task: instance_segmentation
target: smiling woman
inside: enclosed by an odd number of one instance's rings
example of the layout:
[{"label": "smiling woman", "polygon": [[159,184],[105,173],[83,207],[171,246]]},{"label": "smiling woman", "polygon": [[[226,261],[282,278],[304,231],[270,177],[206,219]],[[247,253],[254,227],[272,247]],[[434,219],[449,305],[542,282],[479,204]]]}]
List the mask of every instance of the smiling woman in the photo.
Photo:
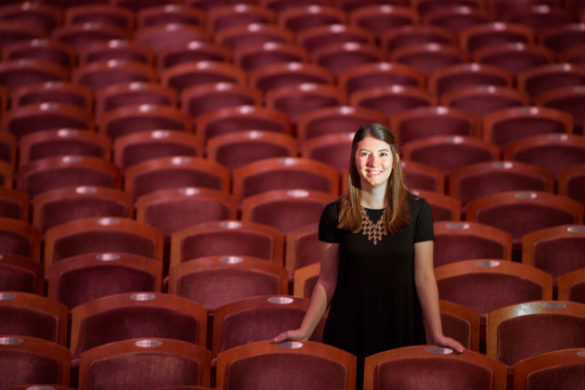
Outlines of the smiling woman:
[{"label": "smiling woman", "polygon": [[330,306],[323,339],[326,343],[348,351],[358,357],[358,370],[357,389],[361,389],[364,358],[375,353],[398,347],[428,343],[463,351],[462,344],[442,334],[436,281],[433,270],[433,224],[430,208],[426,201],[409,193],[405,184],[393,133],[382,124],[372,123],[359,128],[354,136],[350,159],[348,192],[324,208],[319,225],[319,237],[321,248],[321,272],[313,292],[310,306],[300,327],[280,334],[273,341],[308,340],[326,309]]}]

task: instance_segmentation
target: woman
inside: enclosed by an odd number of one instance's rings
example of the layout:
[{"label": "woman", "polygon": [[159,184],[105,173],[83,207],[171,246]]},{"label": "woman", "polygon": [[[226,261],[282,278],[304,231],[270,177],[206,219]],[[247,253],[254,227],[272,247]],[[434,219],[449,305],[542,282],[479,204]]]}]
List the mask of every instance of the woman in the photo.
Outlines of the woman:
[{"label": "woman", "polygon": [[[433,228],[430,208],[426,201],[409,193],[404,182],[394,137],[388,128],[374,122],[358,129],[353,140],[350,161],[349,189],[345,195],[325,207],[319,225],[319,238],[322,243],[321,273],[314,289],[310,306],[300,327],[283,333],[274,338],[275,343],[287,340],[307,340],[330,305],[323,341],[356,355],[358,359],[358,388],[362,388],[363,374],[363,361],[366,356],[392,348],[429,343],[451,348],[459,352],[465,350],[460,343],[442,334],[437,288],[433,267]],[[425,324],[429,339],[425,341]]]}]

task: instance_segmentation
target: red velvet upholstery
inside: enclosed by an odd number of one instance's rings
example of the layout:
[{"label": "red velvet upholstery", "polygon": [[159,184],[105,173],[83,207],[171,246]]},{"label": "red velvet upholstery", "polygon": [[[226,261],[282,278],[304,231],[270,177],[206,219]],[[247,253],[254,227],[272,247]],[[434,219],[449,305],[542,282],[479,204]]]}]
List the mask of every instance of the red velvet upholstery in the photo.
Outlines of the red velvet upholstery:
[{"label": "red velvet upholstery", "polygon": [[585,269],[580,269],[575,271],[564,274],[559,277],[557,281],[558,293],[558,300],[569,300],[585,304]]},{"label": "red velvet upholstery", "polygon": [[536,66],[548,64],[555,61],[555,53],[551,50],[543,46],[531,44],[517,43],[504,43],[492,45],[478,50],[473,55],[474,61],[501,67],[515,74]]},{"label": "red velvet upholstery", "polygon": [[38,294],[42,294],[44,281],[44,270],[43,266],[38,260],[34,260],[30,258],[11,254],[4,253],[0,255],[0,291],[20,291]]},{"label": "red velvet upholstery", "polygon": [[0,253],[22,256],[32,258],[38,261],[40,260],[40,249],[41,242],[39,230],[30,225],[22,221],[9,218],[0,217]]},{"label": "red velvet upholstery", "polygon": [[452,302],[444,300],[440,300],[440,306],[442,330],[446,336],[451,337],[460,342],[465,348],[479,352],[480,346],[480,314],[462,305]]},{"label": "red velvet upholstery", "polygon": [[553,388],[559,390],[570,390],[579,388],[585,382],[585,350],[582,348],[574,348],[558,351],[553,351],[541,354],[524,360],[514,365],[514,390],[541,390]]},{"label": "red velvet upholstery", "polygon": [[312,294],[320,273],[320,262],[315,263],[298,268],[294,271],[293,282],[293,288],[294,296],[299,297],[307,298],[311,298]]}]

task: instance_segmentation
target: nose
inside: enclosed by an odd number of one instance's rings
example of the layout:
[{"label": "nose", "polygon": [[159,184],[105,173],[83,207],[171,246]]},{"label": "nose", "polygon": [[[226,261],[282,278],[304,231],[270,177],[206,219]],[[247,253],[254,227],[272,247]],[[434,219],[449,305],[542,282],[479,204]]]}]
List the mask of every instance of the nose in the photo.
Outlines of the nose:
[{"label": "nose", "polygon": [[372,154],[368,156],[367,163],[368,166],[375,166],[377,162],[377,156],[374,154]]}]

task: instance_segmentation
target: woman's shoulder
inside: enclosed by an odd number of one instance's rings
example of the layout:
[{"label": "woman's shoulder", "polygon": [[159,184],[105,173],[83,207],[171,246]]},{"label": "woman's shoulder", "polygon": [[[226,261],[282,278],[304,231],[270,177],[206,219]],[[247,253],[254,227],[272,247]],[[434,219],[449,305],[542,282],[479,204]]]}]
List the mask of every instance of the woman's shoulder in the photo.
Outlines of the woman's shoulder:
[{"label": "woman's shoulder", "polygon": [[412,192],[407,192],[407,201],[411,210],[417,210],[428,205],[427,201],[422,197]]}]

